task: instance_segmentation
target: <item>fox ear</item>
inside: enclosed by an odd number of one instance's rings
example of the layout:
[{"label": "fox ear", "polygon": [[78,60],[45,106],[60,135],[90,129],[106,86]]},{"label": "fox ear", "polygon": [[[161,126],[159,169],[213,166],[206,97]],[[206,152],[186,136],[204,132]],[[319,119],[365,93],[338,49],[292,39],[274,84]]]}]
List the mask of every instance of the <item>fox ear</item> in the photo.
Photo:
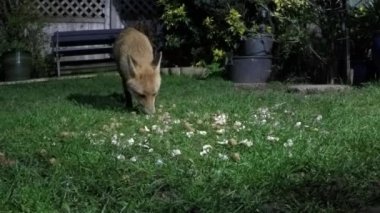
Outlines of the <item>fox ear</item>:
[{"label": "fox ear", "polygon": [[136,66],[137,62],[134,60],[132,56],[128,55],[128,64],[131,69],[130,72],[130,74],[132,77],[135,76],[136,70]]},{"label": "fox ear", "polygon": [[160,52],[159,55],[159,59],[155,68],[155,71],[159,73],[160,73],[160,69],[162,56],[162,52]]}]

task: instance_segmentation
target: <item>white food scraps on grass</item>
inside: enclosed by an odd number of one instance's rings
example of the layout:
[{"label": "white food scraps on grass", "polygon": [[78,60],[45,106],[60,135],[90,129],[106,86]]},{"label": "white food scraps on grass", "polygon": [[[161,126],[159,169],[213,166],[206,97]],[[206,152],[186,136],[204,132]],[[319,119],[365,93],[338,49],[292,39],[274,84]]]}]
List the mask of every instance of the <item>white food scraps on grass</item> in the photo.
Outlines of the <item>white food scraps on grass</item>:
[{"label": "white food scraps on grass", "polygon": [[115,157],[119,160],[125,160],[125,156],[121,154],[120,154]]},{"label": "white food scraps on grass", "polygon": [[222,113],[223,114],[218,114],[213,117],[214,121],[214,124],[217,125],[223,126],[224,125],[228,122],[227,121],[228,116],[226,114]]},{"label": "white food scraps on grass", "polygon": [[174,151],[173,149],[171,153],[172,157],[174,157],[180,155],[181,155],[181,151],[178,149],[174,149]]},{"label": "white food scraps on grass", "polygon": [[199,134],[205,136],[203,135],[207,135],[207,132],[205,131],[198,131]]},{"label": "white food scraps on grass", "polygon": [[212,148],[212,146],[207,144],[208,145],[204,145],[203,148],[203,149],[200,153],[201,156],[207,155],[211,150]]},{"label": "white food scraps on grass", "polygon": [[132,146],[135,142],[134,138],[131,138],[127,140],[128,145]]},{"label": "white food scraps on grass", "polygon": [[140,128],[140,132],[145,133],[150,132],[150,129],[146,126],[142,127],[144,128]]},{"label": "white food scraps on grass", "polygon": [[251,147],[253,144],[253,142],[247,139],[245,139],[241,141],[238,143],[241,144],[248,146],[246,147]]},{"label": "white food scraps on grass", "polygon": [[150,148],[148,144],[139,143],[139,144],[137,145],[141,147],[149,150]]},{"label": "white food scraps on grass", "polygon": [[163,160],[162,159],[158,159],[156,162],[156,165],[160,166],[164,164]]},{"label": "white food scraps on grass", "polygon": [[234,127],[239,133],[240,130],[244,130],[246,128],[245,125],[241,124],[243,123],[239,121],[235,121],[233,127],[234,125]]},{"label": "white food scraps on grass", "polygon": [[270,114],[269,108],[265,107],[261,107],[257,109],[257,114],[254,114],[253,116],[257,123],[262,124],[260,125],[265,125],[267,123],[269,119],[272,119],[271,112]]},{"label": "white food scraps on grass", "polygon": [[234,124],[235,127],[241,127],[242,125],[243,124],[239,121],[235,121]]},{"label": "white food scraps on grass", "polygon": [[186,136],[189,138],[192,138],[190,137],[194,136],[194,132],[190,131],[191,132],[186,132]]},{"label": "white food scraps on grass", "polygon": [[118,139],[118,136],[115,134],[114,134],[111,139],[111,144],[119,146],[117,145],[120,145],[120,143]]},{"label": "white food scraps on grass", "polygon": [[220,153],[219,152],[218,157],[222,160],[228,160],[229,158],[227,155]]},{"label": "white food scraps on grass", "polygon": [[215,133],[220,134],[224,134],[226,132],[225,129],[222,128],[215,131],[217,132]]},{"label": "white food scraps on grass", "polygon": [[279,141],[279,138],[274,136],[269,136],[271,135],[267,136],[267,140],[270,141]]},{"label": "white food scraps on grass", "polygon": [[162,116],[161,114],[158,118],[158,120],[162,122],[162,123],[166,125],[170,124],[172,120],[170,114],[167,112],[165,112],[165,114],[164,112]]},{"label": "white food scraps on grass", "polygon": [[286,143],[284,143],[284,147],[292,147],[293,145],[294,144],[292,139],[288,139]]},{"label": "white food scraps on grass", "polygon": [[218,144],[224,145],[228,144],[228,140],[226,139],[222,141],[217,141]]},{"label": "white food scraps on grass", "polygon": [[[197,126],[210,124],[214,129],[214,136],[216,136],[216,144],[233,146],[242,145],[248,147],[252,147],[254,144],[250,139],[236,140],[239,136],[239,131],[246,129],[243,122],[251,123],[248,121],[242,121],[237,120],[231,121],[231,125],[227,127],[229,114],[217,112],[211,116],[212,119],[210,123],[207,122],[208,114],[202,117],[192,112],[188,114],[189,120],[185,119],[172,119],[168,112],[164,112],[162,115],[158,115],[158,123],[149,126],[144,126],[140,129],[140,133],[145,133],[148,138],[155,133],[162,135],[171,129],[174,124],[180,124],[186,128],[185,135],[190,138],[197,134],[204,136],[208,133],[203,130],[197,130]],[[109,134],[111,131],[105,132],[101,131],[100,133],[87,133],[86,136],[92,144],[99,144],[100,142],[111,141],[111,144],[124,148],[129,145],[130,146],[135,145],[135,140],[132,136],[126,137],[124,133],[119,133]],[[273,127],[277,127],[280,126],[280,122],[275,120],[273,116],[276,113],[271,113],[269,107],[261,107],[256,110],[256,114],[254,116],[256,124],[268,124],[273,121]],[[218,153],[217,157],[221,160],[230,160],[240,161],[240,153],[227,154]],[[294,127],[299,128],[309,129],[313,131],[319,131],[317,128],[303,124],[303,122],[299,121],[295,123]],[[136,144],[139,146],[145,149],[150,153],[154,153],[154,149],[150,147],[147,138],[144,142]],[[272,136],[276,134],[272,130],[267,133],[267,141],[275,142],[280,141],[280,137]],[[213,148],[211,145],[207,144],[202,147],[201,156],[205,156],[210,154]],[[170,153],[172,157],[174,157],[182,154],[180,149],[174,149],[168,153]],[[293,147],[294,143],[292,139],[289,139],[282,145],[287,148]],[[119,154],[114,156],[121,161],[126,159],[125,155]],[[322,119],[322,115],[316,114],[313,120],[320,122]],[[226,133],[234,133],[238,135],[230,135],[236,138],[226,139],[222,137],[230,136]],[[163,165],[163,160],[161,159],[156,160],[156,165]],[[196,117],[197,121],[192,121],[195,125],[194,127],[190,122],[190,118],[192,117]],[[130,161],[135,162],[137,161],[137,157],[135,156],[129,159]],[[284,113],[294,115],[292,111],[285,110]],[[291,149],[288,149],[289,153],[289,157],[292,157]],[[118,127],[118,124],[112,125],[112,128]],[[234,115],[236,120],[240,117],[238,115]],[[137,141],[142,141],[142,139],[137,138]],[[105,135],[111,135],[111,138],[108,137]],[[249,126],[247,130],[251,130]]]}]

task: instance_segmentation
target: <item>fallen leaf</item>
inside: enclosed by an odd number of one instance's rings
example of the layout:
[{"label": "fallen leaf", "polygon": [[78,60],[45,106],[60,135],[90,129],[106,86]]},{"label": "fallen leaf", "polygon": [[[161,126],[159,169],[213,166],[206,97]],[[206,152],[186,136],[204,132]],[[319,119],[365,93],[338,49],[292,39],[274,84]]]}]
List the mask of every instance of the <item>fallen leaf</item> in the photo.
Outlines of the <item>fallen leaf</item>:
[{"label": "fallen leaf", "polygon": [[231,157],[235,162],[237,162],[241,160],[240,155],[239,153],[233,153],[232,152]]},{"label": "fallen leaf", "polygon": [[51,158],[50,157],[49,162],[51,165],[56,165],[58,162],[56,158]]},{"label": "fallen leaf", "polygon": [[184,125],[186,129],[190,132],[195,132],[195,129],[191,126],[193,125],[187,122],[185,122]]},{"label": "fallen leaf", "polygon": [[15,164],[16,162],[16,161],[8,159],[9,158],[6,158],[5,154],[0,152],[0,166],[11,166]]},{"label": "fallen leaf", "polygon": [[47,152],[46,149],[43,149],[39,150],[39,152],[40,156],[44,157],[47,156]]},{"label": "fallen leaf", "polygon": [[60,132],[59,136],[63,139],[65,139],[73,137],[75,134],[74,132],[65,131],[61,131],[63,132]]},{"label": "fallen leaf", "polygon": [[232,146],[236,146],[238,144],[236,139],[232,138],[228,141],[228,144]]}]

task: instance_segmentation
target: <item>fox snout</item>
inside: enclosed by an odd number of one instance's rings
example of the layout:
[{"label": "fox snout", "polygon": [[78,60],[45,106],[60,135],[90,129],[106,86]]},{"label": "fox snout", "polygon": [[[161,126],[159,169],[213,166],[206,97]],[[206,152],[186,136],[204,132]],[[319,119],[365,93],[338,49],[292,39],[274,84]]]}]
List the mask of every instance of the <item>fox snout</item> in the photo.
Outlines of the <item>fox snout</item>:
[{"label": "fox snout", "polygon": [[140,109],[141,110],[146,114],[154,114],[156,110],[155,109],[155,96],[147,96],[143,95],[145,96],[136,98],[138,102],[138,105]]},{"label": "fox snout", "polygon": [[161,79],[158,73],[153,71],[148,74],[145,72],[141,72],[144,73],[134,78],[128,80],[127,85],[129,93],[131,94],[136,103],[138,108],[143,112],[147,114],[151,114],[155,113],[155,103],[158,93],[160,86]]}]

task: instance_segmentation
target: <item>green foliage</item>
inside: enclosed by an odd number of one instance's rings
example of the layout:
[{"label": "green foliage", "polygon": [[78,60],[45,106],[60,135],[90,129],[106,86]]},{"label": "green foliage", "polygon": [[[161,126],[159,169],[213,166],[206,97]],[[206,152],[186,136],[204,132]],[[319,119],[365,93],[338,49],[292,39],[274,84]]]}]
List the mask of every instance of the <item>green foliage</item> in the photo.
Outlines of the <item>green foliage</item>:
[{"label": "green foliage", "polygon": [[205,67],[206,71],[205,75],[201,77],[201,78],[205,79],[209,77],[222,77],[222,74],[224,70],[224,66],[223,68],[220,63],[216,62],[214,62],[207,64],[203,64],[203,67]]},{"label": "green foliage", "polygon": [[45,25],[37,9],[32,1],[26,0],[0,0],[0,38],[2,38],[2,46],[4,47],[3,52],[17,49],[31,52],[35,69],[38,75],[46,75],[48,64],[43,53],[44,51],[44,47],[47,42],[47,36],[42,29]]},{"label": "green foliage", "polygon": [[338,59],[345,52],[338,49],[343,47],[343,40],[338,41],[345,36],[342,26],[343,20],[337,11],[344,9],[324,1],[296,0],[275,0],[276,8],[274,12],[276,32],[277,47],[274,53],[275,57],[279,59],[276,62],[277,69],[280,75],[287,76],[293,75],[305,78],[304,81],[311,81],[315,83],[328,83],[333,80],[342,82],[342,76],[338,76]]},{"label": "green foliage", "polygon": [[228,31],[233,35],[242,37],[246,31],[247,30],[245,25],[243,21],[241,19],[241,15],[236,9],[232,8],[231,8],[227,17],[226,16],[226,21],[229,26]]},{"label": "green foliage", "polygon": [[41,31],[42,27],[39,16],[38,11],[33,5],[32,1],[22,0],[17,0],[13,1],[7,0],[1,0],[0,3],[1,7],[0,18],[2,21],[0,26],[2,34],[8,44],[10,49],[17,49],[30,50],[34,48],[32,46],[35,41],[33,39],[35,34],[39,35],[39,31]]},{"label": "green foliage", "polygon": [[160,0],[159,2],[163,8],[163,14],[161,18],[165,26],[166,42],[165,48],[171,57],[184,55],[180,59],[171,58],[172,62],[177,65],[181,65],[181,63],[189,63],[193,64],[202,61],[209,63],[217,63],[224,64],[226,53],[231,52],[235,50],[240,39],[247,35],[248,31],[252,33],[254,28],[258,29],[257,25],[255,21],[259,21],[256,12],[256,8],[261,4],[263,4],[267,1],[223,0],[198,0],[192,1],[178,0]]},{"label": "green foliage", "polygon": [[[162,19],[167,31],[174,31],[181,30],[181,26],[189,26],[190,24],[190,20],[186,13],[184,4],[172,4],[174,5],[168,4],[168,0],[159,0],[160,4],[165,5],[164,10],[165,11],[162,16]],[[180,36],[173,34],[168,34],[166,38],[166,43],[167,47],[172,48],[178,48],[182,45],[183,45],[185,41]]]},{"label": "green foliage", "polygon": [[360,5],[350,8],[349,19],[348,23],[349,23],[351,46],[352,51],[351,52],[353,59],[363,59],[367,57],[371,45],[373,33],[376,30],[380,30],[380,0],[373,0],[375,1],[366,2]]},{"label": "green foliage", "polygon": [[[270,33],[274,35],[275,43],[273,51],[274,61],[274,70],[279,80],[284,80],[291,76],[304,77],[304,81],[311,81],[317,83],[325,83],[335,81],[343,82],[345,77],[338,74],[338,58],[341,58],[344,34],[342,26],[343,20],[340,11],[333,7],[339,7],[326,1],[296,0],[264,0],[260,1],[248,0],[197,0],[193,1],[179,0],[159,0],[165,9],[161,18],[165,24],[166,44],[166,50],[175,56],[186,56],[172,61],[178,65],[185,60],[189,65],[202,61],[206,63],[218,63],[223,66],[226,57],[235,51],[240,40],[261,33]],[[350,25],[354,52],[359,52],[359,55],[366,55],[360,51],[355,51],[363,46],[367,52],[373,29],[380,25],[380,1],[376,0],[362,8],[350,11]],[[269,18],[265,19],[263,13]]]},{"label": "green foliage", "polygon": [[274,13],[277,21],[276,30],[277,38],[277,42],[281,45],[280,49],[281,51],[280,55],[285,58],[288,58],[290,54],[294,53],[294,48],[302,52],[306,48],[308,43],[310,39],[310,35],[307,30],[306,25],[309,23],[313,23],[316,19],[314,9],[308,0],[276,0],[276,10]]},{"label": "green foliage", "polygon": [[366,18],[366,21],[364,21],[364,25],[365,24],[373,29],[378,30],[380,29],[380,0],[373,0],[366,3],[365,2],[364,6],[359,8],[360,10],[362,7]]}]

